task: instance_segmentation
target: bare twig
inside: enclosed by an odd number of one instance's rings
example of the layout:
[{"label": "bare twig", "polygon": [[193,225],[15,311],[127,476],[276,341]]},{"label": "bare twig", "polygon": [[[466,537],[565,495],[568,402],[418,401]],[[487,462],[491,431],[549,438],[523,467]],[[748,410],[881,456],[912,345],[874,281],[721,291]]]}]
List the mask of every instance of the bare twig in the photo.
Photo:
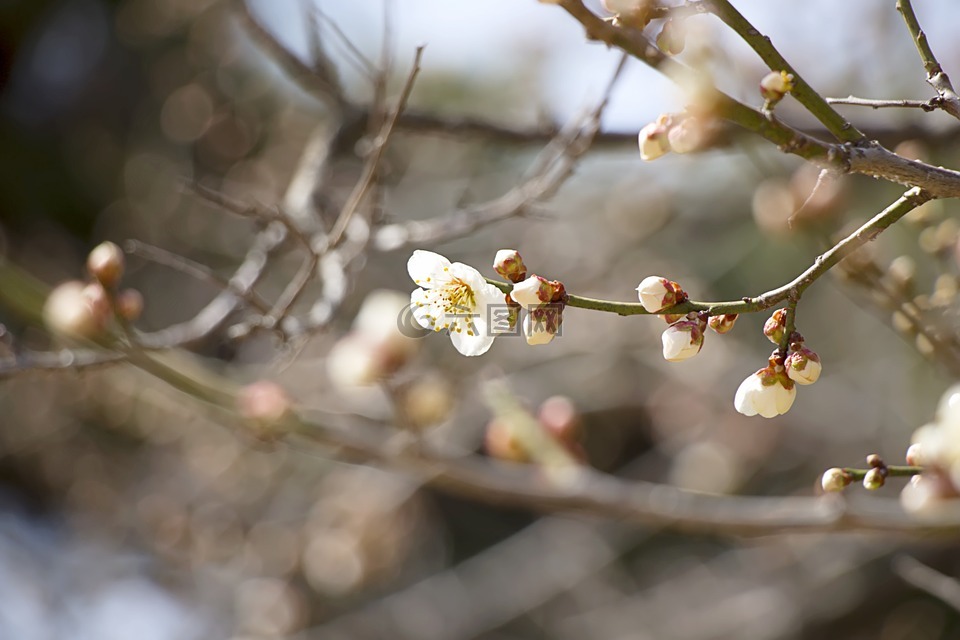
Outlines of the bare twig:
[{"label": "bare twig", "polygon": [[939,599],[956,610],[960,612],[960,582],[955,578],[945,575],[909,556],[903,555],[894,558],[892,564],[893,569],[904,581],[921,590]]},{"label": "bare twig", "polygon": [[897,0],[896,7],[901,14],[910,32],[923,63],[928,84],[936,90],[941,102],[939,106],[945,111],[954,117],[960,119],[960,98],[955,91],[948,76],[943,70],[928,42],[925,34],[920,26],[910,0]]},{"label": "bare twig", "polygon": [[940,100],[934,99],[925,101],[904,99],[891,99],[885,100],[860,98],[851,95],[845,98],[835,98],[827,97],[826,101],[831,104],[867,107],[874,109],[887,108],[918,108],[924,111],[929,112],[938,108],[941,104]]}]

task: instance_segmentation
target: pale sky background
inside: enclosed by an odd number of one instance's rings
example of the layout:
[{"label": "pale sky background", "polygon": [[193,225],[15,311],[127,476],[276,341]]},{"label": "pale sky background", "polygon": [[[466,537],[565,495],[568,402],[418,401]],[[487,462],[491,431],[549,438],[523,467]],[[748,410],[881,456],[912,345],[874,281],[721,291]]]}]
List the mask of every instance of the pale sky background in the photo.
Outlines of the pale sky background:
[{"label": "pale sky background", "polygon": [[[374,60],[380,47],[385,2],[393,2],[394,37],[398,63],[407,64],[416,45],[425,42],[424,73],[440,70],[465,74],[509,74],[530,51],[542,50],[545,62],[536,89],[550,112],[562,117],[572,114],[600,91],[617,61],[617,54],[596,43],[585,43],[582,28],[560,8],[530,0],[313,0]],[[757,28],[771,36],[775,44],[813,86],[827,93],[856,93],[871,97],[904,97],[927,98],[933,95],[923,81],[923,69],[893,2],[873,0],[806,0],[800,3],[783,0],[740,0],[734,4]],[[641,64],[633,62],[607,110],[606,128],[634,131],[662,111],[681,108],[683,100],[670,82]],[[941,62],[960,79],[960,46],[954,36],[960,19],[960,2],[917,0],[914,7]],[[263,20],[294,50],[306,56],[307,44],[300,0],[255,0],[253,4]],[[720,38],[733,60],[725,65],[735,78],[737,70],[753,74],[762,63],[715,18],[705,16],[695,19]],[[758,97],[741,93],[740,97],[757,104]],[[902,95],[888,96],[883,91],[898,91]],[[736,93],[737,87],[723,85]]]}]

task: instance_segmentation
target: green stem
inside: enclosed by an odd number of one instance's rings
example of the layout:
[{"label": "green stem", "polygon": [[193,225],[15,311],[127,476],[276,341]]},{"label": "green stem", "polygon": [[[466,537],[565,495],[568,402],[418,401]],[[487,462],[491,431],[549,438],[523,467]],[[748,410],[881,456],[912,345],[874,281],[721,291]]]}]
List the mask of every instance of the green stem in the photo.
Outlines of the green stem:
[{"label": "green stem", "polygon": [[921,59],[928,78],[932,78],[937,74],[942,72],[942,68],[935,55],[930,47],[925,34],[920,25],[911,4],[910,0],[898,0],[896,6],[913,38],[916,47]]},{"label": "green stem", "polygon": [[785,71],[793,75],[793,88],[790,93],[838,139],[845,142],[858,142],[865,138],[864,134],[845,119],[817,92],[813,90],[797,71],[788,63],[772,44],[770,38],[762,34],[735,8],[726,0],[706,0],[707,5],[711,11],[740,36],[756,52],[772,71]]},{"label": "green stem", "polygon": [[[667,314],[684,314],[694,311],[704,311],[711,315],[750,313],[764,311],[788,299],[795,305],[805,290],[832,267],[867,243],[875,239],[879,234],[918,206],[931,199],[930,195],[918,188],[914,187],[847,237],[819,256],[811,266],[789,283],[752,298],[748,297],[738,301],[710,302],[688,301],[659,311],[656,315]],[[568,294],[567,306],[591,310],[615,313],[622,316],[635,315],[650,315],[639,302],[632,303],[602,300]],[[508,294],[512,289],[512,284],[490,279],[486,281]]]},{"label": "green stem", "polygon": [[[902,466],[892,465],[886,467],[887,471],[887,477],[910,477],[922,474],[923,468],[919,466]],[[855,481],[862,481],[865,476],[870,469],[848,468],[842,468],[843,472],[850,476]]]}]

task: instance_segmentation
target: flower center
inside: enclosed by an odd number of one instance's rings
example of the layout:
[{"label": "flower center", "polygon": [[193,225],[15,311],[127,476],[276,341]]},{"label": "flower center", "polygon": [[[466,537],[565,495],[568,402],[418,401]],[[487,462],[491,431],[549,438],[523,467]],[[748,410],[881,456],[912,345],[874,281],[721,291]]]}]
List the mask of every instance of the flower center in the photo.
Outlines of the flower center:
[{"label": "flower center", "polygon": [[441,296],[443,301],[443,309],[445,314],[453,315],[468,314],[472,312],[476,305],[475,295],[471,287],[465,282],[457,278],[452,278],[443,288]]}]

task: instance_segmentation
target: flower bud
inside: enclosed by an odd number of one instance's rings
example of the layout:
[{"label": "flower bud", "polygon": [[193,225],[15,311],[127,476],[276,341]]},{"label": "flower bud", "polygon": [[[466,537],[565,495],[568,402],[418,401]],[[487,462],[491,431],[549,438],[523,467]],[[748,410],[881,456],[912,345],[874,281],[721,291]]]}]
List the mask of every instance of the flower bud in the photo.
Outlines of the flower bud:
[{"label": "flower bud", "polygon": [[528,462],[531,458],[518,439],[511,424],[502,418],[494,418],[487,423],[484,438],[484,447],[488,456],[502,460],[516,462]]},{"label": "flower bud", "polygon": [[638,142],[642,160],[647,161],[652,161],[664,155],[670,150],[670,146],[668,138],[669,128],[668,124],[670,119],[669,116],[660,116],[657,122],[645,125],[640,131],[638,135]]},{"label": "flower bud", "polygon": [[685,318],[687,314],[664,314],[660,316],[669,326]]},{"label": "flower bud", "polygon": [[100,285],[86,285],[77,281],[69,281],[59,285],[51,291],[45,302],[42,314],[45,324],[52,333],[75,338],[90,339],[101,335],[106,329],[111,315],[108,298]]},{"label": "flower bud", "polygon": [[675,20],[669,19],[664,22],[662,29],[656,38],[656,44],[666,55],[677,55],[683,51],[685,43],[685,30],[682,24]]},{"label": "flower bud", "polygon": [[510,293],[511,299],[526,309],[554,302],[561,302],[565,295],[565,289],[563,284],[557,281],[549,281],[535,274],[515,284]]},{"label": "flower bud", "polygon": [[821,478],[821,483],[822,489],[826,492],[840,492],[852,482],[852,477],[840,468],[832,468],[825,471]]},{"label": "flower bud", "polygon": [[794,76],[784,71],[772,71],[763,78],[760,83],[760,92],[762,97],[767,101],[772,104],[779,102],[783,97],[793,89]]},{"label": "flower bud", "polygon": [[667,137],[670,150],[679,154],[688,153],[699,150],[705,145],[707,138],[707,132],[705,124],[703,120],[694,116],[685,118],[678,124],[670,129]]},{"label": "flower bud", "polygon": [[867,471],[863,479],[863,485],[865,489],[872,490],[876,490],[885,485],[885,477],[884,468],[876,467]]},{"label": "flower bud", "polygon": [[391,368],[387,363],[387,359],[377,343],[360,332],[353,332],[339,339],[330,350],[326,362],[328,375],[336,388],[347,389],[371,385],[391,373]]},{"label": "flower bud", "polygon": [[447,380],[434,376],[427,376],[416,380],[403,390],[401,405],[402,414],[408,424],[415,429],[421,429],[439,424],[449,417],[455,406],[455,398],[453,390]]},{"label": "flower bud", "polygon": [[702,347],[704,336],[698,320],[683,320],[672,325],[663,332],[662,337],[663,357],[670,362],[679,362],[690,358],[698,354]]},{"label": "flower bud", "polygon": [[796,393],[795,385],[782,370],[782,366],[769,365],[750,376],[743,381],[735,394],[734,405],[737,411],[746,416],[760,415],[766,418],[770,418],[786,413],[791,407],[795,399]]},{"label": "flower bud", "polygon": [[562,304],[548,304],[530,308],[523,320],[522,328],[528,344],[534,346],[549,344],[559,332],[562,321]]},{"label": "flower bud", "polygon": [[108,241],[100,244],[89,253],[87,260],[87,268],[90,274],[102,285],[107,289],[111,289],[117,286],[124,272],[125,260],[122,250],[114,243]]},{"label": "flower bud", "polygon": [[913,443],[908,448],[905,457],[906,464],[910,466],[923,466],[925,463],[923,456],[922,445],[918,443]]},{"label": "flower bud", "polygon": [[497,252],[493,265],[494,269],[497,273],[511,282],[518,283],[526,278],[527,269],[520,255],[516,250],[508,249],[502,249]]},{"label": "flower bud", "polygon": [[120,317],[129,322],[133,322],[139,319],[144,307],[144,299],[141,293],[134,289],[127,289],[118,293],[116,297],[115,304],[116,312]]},{"label": "flower bud", "polygon": [[245,419],[253,423],[258,429],[258,436],[274,438],[282,431],[283,422],[290,417],[292,410],[292,402],[284,389],[274,382],[262,380],[247,385],[239,390],[236,401],[239,414]]},{"label": "flower bud", "polygon": [[662,310],[673,306],[687,300],[687,295],[677,283],[659,276],[647,276],[636,288],[641,304],[648,313],[657,313]]},{"label": "flower bud", "polygon": [[562,442],[576,442],[581,424],[580,415],[576,407],[569,397],[558,395],[549,398],[542,403],[537,414],[537,418],[542,427],[553,436]]},{"label": "flower bud", "polygon": [[786,323],[787,310],[784,307],[775,311],[770,318],[767,319],[764,325],[763,330],[764,335],[773,343],[779,345],[783,340]]},{"label": "flower bud", "polygon": [[869,454],[866,458],[866,462],[869,467],[873,468],[877,468],[885,466],[883,460],[879,454]]},{"label": "flower bud", "polygon": [[725,334],[732,330],[738,317],[738,314],[721,314],[723,315],[711,316],[708,320],[708,326],[714,331],[719,334]]},{"label": "flower bud", "polygon": [[802,347],[789,354],[784,363],[785,368],[790,379],[801,385],[807,385],[815,383],[819,379],[822,369],[822,367],[819,356],[813,351],[805,347]]},{"label": "flower bud", "polygon": [[397,291],[377,288],[366,295],[353,321],[353,332],[362,336],[368,342],[376,346],[382,367],[385,372],[391,373],[401,368],[416,354],[422,343],[416,338],[422,329],[419,325],[411,326],[416,323],[411,312],[409,295]]}]

